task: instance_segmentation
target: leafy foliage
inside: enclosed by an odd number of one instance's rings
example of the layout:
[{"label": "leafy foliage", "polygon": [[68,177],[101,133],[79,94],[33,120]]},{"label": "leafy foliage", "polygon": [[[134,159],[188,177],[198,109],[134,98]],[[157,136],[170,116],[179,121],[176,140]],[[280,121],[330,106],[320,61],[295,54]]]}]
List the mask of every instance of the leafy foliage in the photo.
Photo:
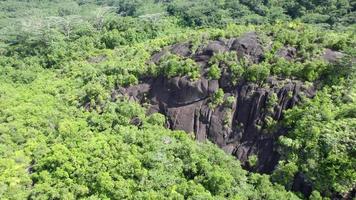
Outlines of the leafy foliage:
[{"label": "leafy foliage", "polygon": [[[355,115],[353,114],[355,110],[355,104],[354,97],[351,99],[345,99],[346,91],[350,89],[354,91],[355,88],[342,87],[338,87],[326,88],[314,99],[300,107],[287,112],[286,123],[291,129],[288,135],[280,138],[283,150],[280,152],[284,157],[285,161],[280,163],[280,169],[276,173],[276,176],[287,178],[286,173],[291,173],[292,177],[297,169],[306,174],[309,180],[313,182],[315,188],[323,194],[330,196],[332,191],[336,191],[340,193],[346,193],[352,189],[356,175],[354,170],[356,162],[354,156],[355,134]],[[289,175],[289,180],[280,181],[280,183],[287,184],[291,184],[291,178]],[[285,175],[277,175],[280,171]],[[290,166],[293,166],[293,170],[291,170]],[[336,94],[336,90],[339,90]]]},{"label": "leafy foliage", "polygon": [[[218,1],[158,0],[93,0],[35,1],[5,0],[0,2],[0,193],[1,199],[299,199],[296,195],[289,191],[295,174],[302,171],[313,184],[314,190],[310,198],[316,199],[349,192],[355,185],[355,106],[351,60],[355,53],[355,35],[352,31],[356,4],[350,1],[268,1],[222,0]],[[215,54],[209,62],[208,79],[220,79],[223,73],[230,73],[232,84],[237,84],[241,79],[262,84],[268,76],[315,81],[324,89],[316,98],[286,113],[285,125],[289,130],[288,134],[280,138],[282,158],[272,177],[248,172],[242,169],[239,162],[208,142],[198,143],[183,132],[166,130],[166,118],[160,114],[147,115],[144,106],[130,101],[121,96],[113,101],[111,94],[114,88],[137,84],[142,77],[160,75],[169,77],[186,76],[193,81],[199,78],[202,72],[200,66],[191,59],[169,54],[155,65],[149,62],[152,55],[167,46],[189,40],[196,50],[205,40],[236,37],[247,31],[255,31],[268,48],[262,63],[256,64],[237,58],[236,53]],[[231,107],[236,99],[232,96],[224,98],[224,92],[220,87],[211,99],[211,110],[220,105]],[[341,52],[346,59],[332,64],[323,62],[320,58],[326,48]],[[289,60],[276,56],[279,50],[287,46],[295,48],[297,53],[295,58]],[[250,159],[251,166],[259,161],[253,155]],[[271,110],[276,102],[270,101],[268,106]],[[230,121],[233,116],[227,116],[225,121]],[[138,125],[133,125],[132,120],[139,121]]]},{"label": "leafy foliage", "polygon": [[247,68],[246,73],[245,75],[248,81],[257,82],[262,82],[269,76],[270,72],[268,67],[263,63],[261,64],[256,64],[251,66]]},{"label": "leafy foliage", "polygon": [[209,69],[208,74],[208,78],[214,80],[219,80],[221,76],[221,72],[219,67],[215,64],[216,65],[212,65]]},{"label": "leafy foliage", "polygon": [[213,95],[210,103],[210,107],[213,108],[217,106],[219,106],[223,104],[224,102],[224,92],[220,87]]},{"label": "leafy foliage", "polygon": [[170,78],[171,77],[182,76],[186,75],[192,79],[193,80],[199,78],[200,74],[200,67],[192,60],[188,58],[189,59],[184,59],[176,55],[170,54],[164,57],[160,62],[160,67],[159,65],[158,70],[165,76]]}]

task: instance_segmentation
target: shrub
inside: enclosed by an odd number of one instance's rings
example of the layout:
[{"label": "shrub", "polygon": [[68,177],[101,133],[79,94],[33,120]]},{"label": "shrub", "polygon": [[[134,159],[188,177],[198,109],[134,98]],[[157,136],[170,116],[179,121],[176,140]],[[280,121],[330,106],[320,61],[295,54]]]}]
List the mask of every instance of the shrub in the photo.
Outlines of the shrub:
[{"label": "shrub", "polygon": [[258,163],[258,159],[257,155],[250,155],[248,159],[248,162],[251,167],[257,166],[255,165]]},{"label": "shrub", "polygon": [[242,77],[245,72],[245,71],[244,67],[240,64],[233,64],[229,66],[229,68],[231,72],[232,82],[233,84],[237,84],[238,80]]},{"label": "shrub", "polygon": [[164,125],[166,120],[164,115],[163,115],[159,113],[155,113],[151,115],[148,118],[147,122],[153,125],[163,126]]},{"label": "shrub", "polygon": [[170,77],[183,76],[187,76],[191,78],[193,80],[195,80],[200,77],[200,67],[193,60],[188,58],[187,59],[171,54],[167,54],[160,62],[159,68],[160,68],[162,74],[170,78]]},{"label": "shrub", "polygon": [[270,74],[270,72],[269,65],[266,63],[262,63],[260,64],[255,64],[247,68],[247,69],[245,73],[245,77],[248,81],[255,82],[260,82],[260,83],[266,80]]},{"label": "shrub", "polygon": [[208,74],[208,78],[213,80],[217,80],[220,79],[221,75],[221,72],[219,66],[216,64],[212,65],[209,69]]},{"label": "shrub", "polygon": [[224,92],[220,87],[213,95],[211,101],[209,105],[212,108],[214,108],[223,104],[224,102]]}]

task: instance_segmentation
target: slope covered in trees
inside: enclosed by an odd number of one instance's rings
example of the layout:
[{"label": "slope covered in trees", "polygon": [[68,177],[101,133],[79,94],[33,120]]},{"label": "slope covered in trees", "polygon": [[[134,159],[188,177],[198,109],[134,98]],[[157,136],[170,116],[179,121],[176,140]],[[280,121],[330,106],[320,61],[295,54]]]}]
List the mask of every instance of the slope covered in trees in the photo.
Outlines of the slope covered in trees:
[{"label": "slope covered in trees", "polygon": [[[355,53],[355,2],[346,0],[324,1],[244,1],[128,0],[110,0],[20,1],[0,1],[0,199],[305,199],[353,199],[355,194],[356,167],[355,152],[356,140]],[[273,139],[274,164],[272,170],[264,170],[259,145],[244,155],[218,149],[223,146],[208,133],[207,140],[199,141],[195,129],[189,133],[175,129],[170,118],[169,109],[152,112],[153,97],[136,94],[117,93],[145,83],[149,79],[186,79],[189,85],[202,81],[219,82],[218,86],[203,99],[209,112],[216,113],[224,130],[231,130],[231,136],[255,134],[257,138]],[[263,116],[251,121],[252,125],[239,123],[240,105],[247,105],[252,95],[242,99],[234,91],[241,86],[249,87],[257,94],[262,91],[270,92],[261,112]],[[309,98],[286,93],[282,98],[271,91],[285,88],[283,84],[296,82],[306,88],[313,88],[313,94]],[[299,98],[276,119],[273,114],[279,103]],[[241,39],[247,34],[255,38],[259,45],[250,52]],[[179,54],[184,46],[189,46],[189,53]],[[173,47],[179,48],[175,52],[165,53]],[[278,80],[276,85],[271,86],[270,80]],[[216,44],[222,45],[215,51]],[[228,48],[223,53],[220,48]]]}]

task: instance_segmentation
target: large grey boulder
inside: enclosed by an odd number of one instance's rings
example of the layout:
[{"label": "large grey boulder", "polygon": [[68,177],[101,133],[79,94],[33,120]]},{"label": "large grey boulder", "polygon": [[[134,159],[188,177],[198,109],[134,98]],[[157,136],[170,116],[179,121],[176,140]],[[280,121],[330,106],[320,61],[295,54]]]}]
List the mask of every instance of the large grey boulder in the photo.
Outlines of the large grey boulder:
[{"label": "large grey boulder", "polygon": [[259,40],[257,34],[254,32],[249,32],[242,36],[242,37],[235,39],[231,46],[230,50],[236,51],[238,56],[241,57],[245,57],[247,58],[254,63],[256,63],[260,62],[263,58],[263,54],[264,54],[262,45]]}]

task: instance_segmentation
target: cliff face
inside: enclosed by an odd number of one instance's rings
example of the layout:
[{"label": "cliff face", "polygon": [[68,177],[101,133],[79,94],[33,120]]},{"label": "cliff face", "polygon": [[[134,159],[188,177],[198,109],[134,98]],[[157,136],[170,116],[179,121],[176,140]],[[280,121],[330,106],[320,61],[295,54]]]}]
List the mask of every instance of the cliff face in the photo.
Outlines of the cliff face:
[{"label": "cliff face", "polygon": [[[315,94],[313,86],[306,86],[302,81],[294,80],[286,80],[270,77],[262,86],[242,80],[235,85],[230,84],[230,76],[228,72],[223,70],[220,80],[208,80],[204,75],[204,70],[208,65],[210,57],[217,53],[229,51],[235,51],[237,55],[247,57],[250,62],[257,63],[263,59],[263,49],[255,33],[248,33],[240,38],[221,41],[211,41],[192,55],[191,47],[188,43],[174,45],[152,56],[152,62],[158,62],[163,55],[168,52],[191,58],[202,67],[202,78],[192,82],[187,76],[168,78],[161,76],[142,80],[141,84],[125,88],[118,88],[112,96],[125,95],[136,101],[149,103],[149,113],[159,112],[166,116],[168,127],[175,130],[182,130],[194,134],[196,139],[200,141],[209,140],[216,144],[230,154],[234,155],[240,160],[244,167],[250,170],[267,173],[272,171],[276,165],[279,158],[276,148],[276,140],[285,131],[274,126],[283,116],[283,110],[291,108],[295,105],[304,97],[311,97]],[[224,89],[225,104],[215,107],[209,105],[212,96],[220,88]],[[249,162],[251,156],[258,158],[256,163]],[[287,57],[292,54],[287,52]]]},{"label": "cliff face", "polygon": [[[275,149],[277,139],[284,131],[273,127],[273,122],[279,121],[283,116],[282,111],[294,106],[301,100],[302,96],[311,97],[314,93],[313,88],[307,88],[299,81],[269,79],[263,87],[250,83],[242,82],[232,89],[225,91],[225,100],[229,99],[234,101],[213,108],[209,106],[210,96],[219,88],[219,81],[213,80],[201,79],[192,83],[186,77],[169,79],[162,77],[150,80],[146,83],[126,88],[121,88],[119,92],[128,96],[132,99],[138,101],[144,101],[143,97],[147,98],[150,104],[149,113],[159,112],[165,115],[168,121],[167,126],[172,129],[177,130],[183,130],[189,133],[194,133],[197,140],[202,141],[207,139],[216,144],[227,152],[237,157],[245,167],[251,170],[262,172],[271,172],[278,161],[278,154]],[[251,166],[248,161],[249,157],[255,154],[258,158],[258,162],[255,166]]]}]

